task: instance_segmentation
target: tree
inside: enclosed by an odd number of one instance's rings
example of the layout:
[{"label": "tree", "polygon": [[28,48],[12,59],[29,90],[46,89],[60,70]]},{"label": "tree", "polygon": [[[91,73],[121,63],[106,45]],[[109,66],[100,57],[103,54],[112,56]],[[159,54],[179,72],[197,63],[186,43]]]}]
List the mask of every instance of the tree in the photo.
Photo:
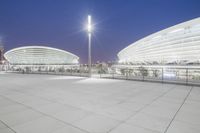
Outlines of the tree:
[{"label": "tree", "polygon": [[142,76],[148,76],[148,70],[147,69],[143,67],[139,67],[139,70]]}]

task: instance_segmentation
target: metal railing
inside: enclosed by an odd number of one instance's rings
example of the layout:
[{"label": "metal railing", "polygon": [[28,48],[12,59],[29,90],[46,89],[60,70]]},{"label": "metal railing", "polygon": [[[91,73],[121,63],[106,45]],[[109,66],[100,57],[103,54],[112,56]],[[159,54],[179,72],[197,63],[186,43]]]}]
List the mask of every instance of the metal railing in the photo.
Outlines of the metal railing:
[{"label": "metal railing", "polygon": [[[92,70],[92,76],[94,77],[101,78],[122,79],[127,80],[148,81],[155,82],[168,83],[172,83],[190,85],[200,85],[200,66],[191,66],[193,67],[187,66],[133,66],[135,65],[130,66],[126,66],[126,65],[122,66],[118,65],[115,65],[111,67],[93,67]],[[88,77],[89,75],[88,71],[89,72],[87,67],[77,67],[73,68],[70,68],[50,70],[42,70],[36,71],[20,69],[16,70],[10,70],[10,72],[15,72],[25,74],[43,74],[62,75],[75,76]]]},{"label": "metal railing", "polygon": [[132,80],[149,81],[167,83],[172,83],[190,85],[200,85],[200,68],[198,67],[177,66],[162,66],[164,67],[156,66],[133,66],[129,67],[123,66],[124,67],[118,66],[114,66],[111,71],[107,73],[101,74],[101,78],[108,78],[119,79]]}]

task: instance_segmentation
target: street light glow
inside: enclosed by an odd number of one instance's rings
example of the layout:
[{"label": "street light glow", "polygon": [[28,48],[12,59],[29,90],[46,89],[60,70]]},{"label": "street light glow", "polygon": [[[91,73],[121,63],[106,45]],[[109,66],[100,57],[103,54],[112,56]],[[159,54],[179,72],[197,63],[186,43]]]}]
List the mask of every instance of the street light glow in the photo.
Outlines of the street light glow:
[{"label": "street light glow", "polygon": [[88,24],[91,24],[91,17],[92,16],[88,15]]},{"label": "street light glow", "polygon": [[92,29],[92,23],[91,25],[92,21],[91,23],[91,17],[92,16],[88,15],[88,26],[87,27],[88,33],[91,33]]}]

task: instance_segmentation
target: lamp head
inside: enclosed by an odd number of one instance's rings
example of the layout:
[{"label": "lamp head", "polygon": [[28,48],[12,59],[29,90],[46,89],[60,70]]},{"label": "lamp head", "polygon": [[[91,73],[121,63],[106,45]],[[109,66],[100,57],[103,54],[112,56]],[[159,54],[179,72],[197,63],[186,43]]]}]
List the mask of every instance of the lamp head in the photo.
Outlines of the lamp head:
[{"label": "lamp head", "polygon": [[91,33],[92,31],[92,26],[91,17],[92,16],[88,15],[88,23],[87,27],[88,33]]}]

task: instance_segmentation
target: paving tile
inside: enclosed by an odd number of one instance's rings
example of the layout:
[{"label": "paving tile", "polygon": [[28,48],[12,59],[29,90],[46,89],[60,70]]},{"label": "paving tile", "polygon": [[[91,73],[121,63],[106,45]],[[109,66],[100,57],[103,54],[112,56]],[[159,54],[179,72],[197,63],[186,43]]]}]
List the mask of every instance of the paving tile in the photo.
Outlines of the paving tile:
[{"label": "paving tile", "polygon": [[188,98],[186,99],[189,100],[196,101],[200,102],[200,91],[199,87],[194,87],[191,92]]},{"label": "paving tile", "polygon": [[66,107],[62,110],[58,110],[60,111],[52,115],[53,116],[58,119],[64,121],[68,123],[73,123],[91,114],[91,112],[86,111],[76,108],[69,106],[64,106]]},{"label": "paving tile", "polygon": [[16,104],[16,103],[7,99],[3,98],[0,100],[0,107],[3,107]]},{"label": "paving tile", "polygon": [[159,97],[159,101],[164,102],[175,104],[181,104],[184,100],[185,99],[177,98],[173,98],[165,96],[164,96],[160,98]]},{"label": "paving tile", "polygon": [[65,105],[57,103],[53,102],[55,103],[51,102],[53,103],[45,105],[35,108],[36,110],[41,112],[45,114],[52,115],[53,115],[61,111],[66,109]]},{"label": "paving tile", "polygon": [[200,114],[199,110],[190,111],[186,110],[180,110],[176,116],[175,120],[177,120],[190,123],[193,124],[198,124],[200,127]]},{"label": "paving tile", "polygon": [[187,95],[189,91],[189,89],[192,87],[186,86],[176,86],[175,88],[166,94],[165,93],[165,97],[168,97],[172,99],[184,99]]},{"label": "paving tile", "polygon": [[3,123],[0,121],[0,129],[7,128],[7,126]]},{"label": "paving tile", "polygon": [[[9,91],[3,95],[5,96],[5,97],[16,102],[20,102],[23,97],[26,96],[24,94],[16,91]],[[16,89],[16,88],[15,87],[15,89]],[[18,89],[17,88],[17,90],[18,90]]]},{"label": "paving tile", "polygon": [[191,112],[196,110],[200,110],[200,102],[198,101],[192,101],[187,99],[184,104],[182,108],[182,110],[186,110]]},{"label": "paving tile", "polygon": [[88,111],[95,112],[102,109],[109,108],[107,107],[112,106],[112,104],[110,105],[96,102],[85,102],[86,103],[82,103],[80,106],[79,104],[80,108],[81,108]]},{"label": "paving tile", "polygon": [[86,131],[84,131],[75,127],[69,126],[67,125],[62,128],[60,128],[50,133],[89,133]]},{"label": "paving tile", "polygon": [[149,130],[150,129],[145,129],[143,128],[130,125],[126,124],[122,124],[120,125],[116,128],[114,129],[110,132],[108,133],[158,133],[160,132]]},{"label": "paving tile", "polygon": [[166,109],[170,110],[174,110],[177,111],[180,107],[182,103],[171,103],[163,101],[162,102],[159,98],[159,100],[153,102],[149,107],[157,107]]},{"label": "paving tile", "polygon": [[178,109],[177,107],[175,108],[171,107],[173,108],[168,108],[164,103],[161,107],[161,105],[160,105],[155,104],[151,105],[143,109],[141,112],[147,114],[157,116],[168,118],[170,119],[173,118]]},{"label": "paving tile", "polygon": [[101,114],[105,116],[116,120],[123,121],[127,119],[132,116],[132,115],[136,113],[136,112],[124,110],[122,109],[118,109],[120,110],[113,110],[115,111],[107,110],[105,111],[107,112],[103,112],[103,111],[100,113],[98,114]]},{"label": "paving tile", "polygon": [[197,101],[186,100],[186,102],[185,102],[180,110],[177,115],[175,119],[176,120],[184,122],[187,122],[193,124],[198,124],[200,127],[200,117],[197,116],[200,116],[200,103]]},{"label": "paving tile", "polygon": [[18,104],[12,104],[7,106],[1,107],[0,112],[0,116],[3,115],[16,112],[21,111],[28,109],[28,108],[22,105]]},{"label": "paving tile", "polygon": [[168,133],[199,133],[200,131],[200,126],[199,125],[195,125],[187,123],[177,121],[173,121],[173,122],[170,126],[167,132]]},{"label": "paving tile", "polygon": [[148,129],[149,129],[160,132],[164,132],[164,131],[167,127],[171,120],[172,119],[170,119],[163,117],[150,115],[142,113],[140,113],[136,114],[136,115],[132,117],[128,120],[126,122],[133,125],[141,127]]},{"label": "paving tile", "polygon": [[94,114],[95,115],[91,115],[86,117],[79,121],[73,124],[76,126],[82,129],[92,133],[106,133],[111,129],[116,126],[120,123],[120,121],[114,120],[110,118],[100,115]]},{"label": "paving tile", "polygon": [[[152,103],[153,100],[157,97],[159,96],[157,95],[151,96],[150,94],[149,97],[146,93],[145,95],[141,95],[137,97],[134,97],[129,100],[132,102],[137,102],[143,104],[147,104]],[[144,91],[144,93],[145,93],[145,92]]]},{"label": "paving tile", "polygon": [[54,131],[58,130],[58,129],[66,126],[67,125],[57,120],[53,119],[49,117],[41,117],[41,118],[30,121],[20,125],[12,126],[13,129],[18,133],[18,132],[21,133],[50,133]]},{"label": "paving tile", "polygon": [[32,120],[36,119],[43,116],[43,115],[30,109],[26,110],[17,112],[4,115],[0,116],[0,120],[1,120],[8,125],[11,126],[25,123]]},{"label": "paving tile", "polygon": [[99,110],[95,113],[101,114],[108,117],[118,120],[122,121],[127,119],[132,115],[136,113],[136,111],[132,111],[121,107],[116,105],[117,106],[115,106],[108,108],[100,110]]},{"label": "paving tile", "polygon": [[3,128],[5,129],[0,129],[0,133],[16,133],[14,131],[8,128]]},{"label": "paving tile", "polygon": [[138,111],[147,105],[145,104],[144,104],[136,102],[125,102],[115,105],[118,106],[120,108],[122,108],[126,110],[133,111]]},{"label": "paving tile", "polygon": [[35,108],[39,108],[37,107],[43,106],[49,104],[50,104],[52,103],[46,100],[40,99],[42,98],[35,97],[31,96],[33,97],[28,98],[24,101],[21,103],[23,104],[30,107]]}]

